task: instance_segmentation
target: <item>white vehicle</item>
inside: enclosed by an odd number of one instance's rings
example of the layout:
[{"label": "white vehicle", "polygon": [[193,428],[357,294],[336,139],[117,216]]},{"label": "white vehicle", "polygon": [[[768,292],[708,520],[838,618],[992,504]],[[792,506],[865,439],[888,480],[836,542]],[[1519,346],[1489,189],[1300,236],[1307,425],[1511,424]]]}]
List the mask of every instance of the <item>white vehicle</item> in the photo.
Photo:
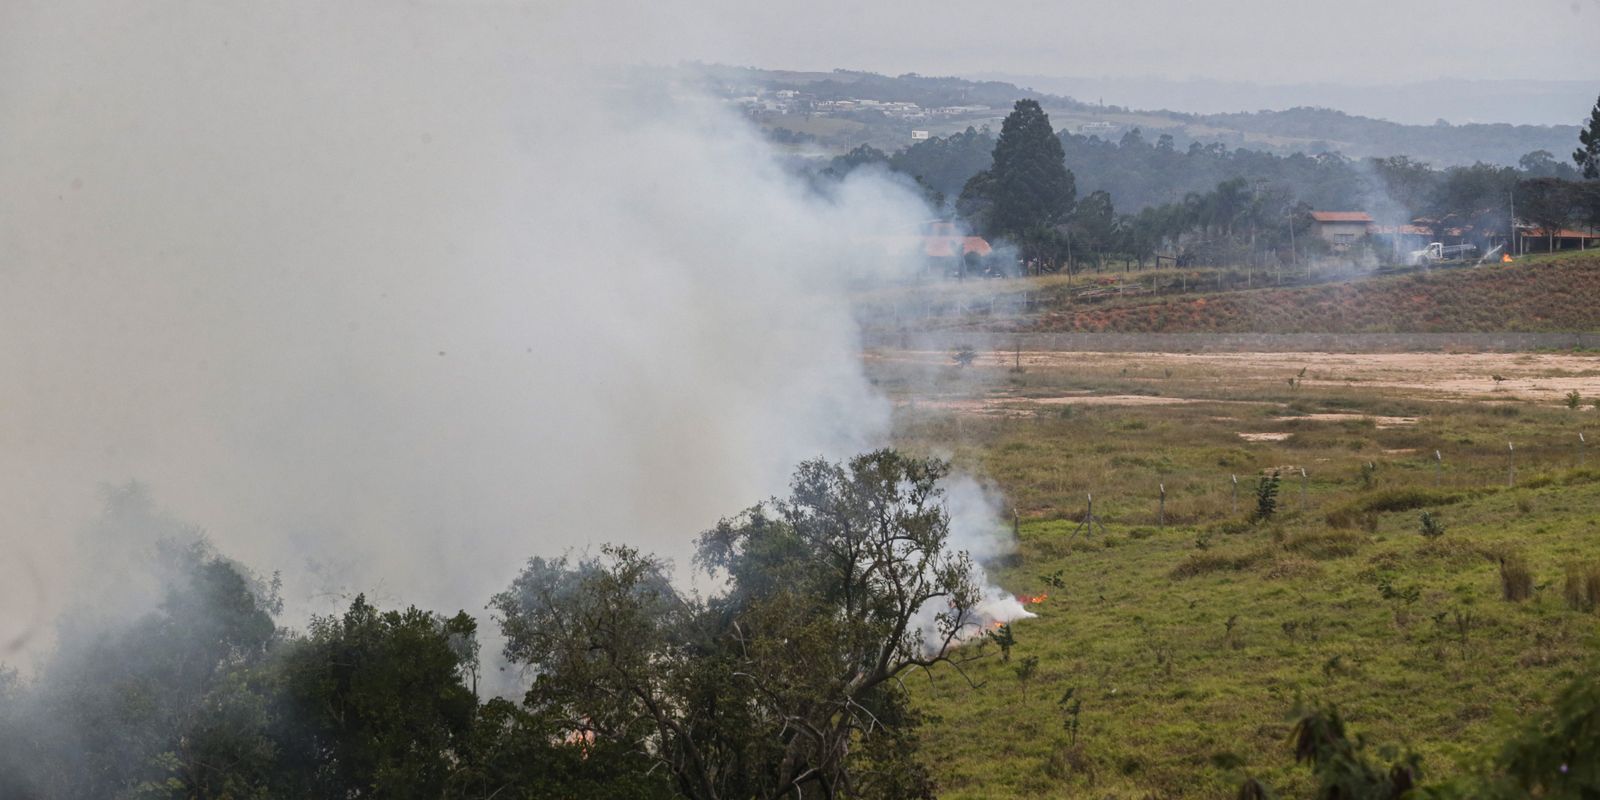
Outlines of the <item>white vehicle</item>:
[{"label": "white vehicle", "polygon": [[1479,249],[1474,245],[1469,244],[1453,245],[1446,246],[1438,242],[1433,242],[1423,249],[1411,252],[1408,257],[1408,264],[1415,266],[1427,266],[1444,263],[1463,263],[1475,257]]}]

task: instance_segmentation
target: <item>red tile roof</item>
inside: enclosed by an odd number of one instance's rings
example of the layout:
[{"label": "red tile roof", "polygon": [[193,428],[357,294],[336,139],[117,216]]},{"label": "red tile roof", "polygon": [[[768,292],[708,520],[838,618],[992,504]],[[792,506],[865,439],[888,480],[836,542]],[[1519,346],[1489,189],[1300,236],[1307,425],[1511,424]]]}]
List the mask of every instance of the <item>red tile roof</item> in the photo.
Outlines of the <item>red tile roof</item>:
[{"label": "red tile roof", "polygon": [[[960,237],[954,236],[927,236],[924,240],[924,253],[929,257],[954,257],[959,255],[974,254],[981,256],[991,255],[992,249],[984,238],[973,236]],[[960,252],[956,252],[959,246]]]},{"label": "red tile roof", "polygon": [[1373,219],[1368,213],[1359,211],[1314,211],[1310,213],[1315,222],[1326,223],[1373,223]]}]

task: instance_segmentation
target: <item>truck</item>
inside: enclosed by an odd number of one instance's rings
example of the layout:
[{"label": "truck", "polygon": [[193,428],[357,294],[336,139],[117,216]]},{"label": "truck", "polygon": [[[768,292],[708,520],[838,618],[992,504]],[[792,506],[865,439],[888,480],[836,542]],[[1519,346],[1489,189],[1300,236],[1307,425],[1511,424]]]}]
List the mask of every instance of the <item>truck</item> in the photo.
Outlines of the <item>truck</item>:
[{"label": "truck", "polygon": [[1434,241],[1422,249],[1410,252],[1407,263],[1413,266],[1429,266],[1437,264],[1454,264],[1465,263],[1475,258],[1478,253],[1478,248],[1471,244],[1447,245]]}]

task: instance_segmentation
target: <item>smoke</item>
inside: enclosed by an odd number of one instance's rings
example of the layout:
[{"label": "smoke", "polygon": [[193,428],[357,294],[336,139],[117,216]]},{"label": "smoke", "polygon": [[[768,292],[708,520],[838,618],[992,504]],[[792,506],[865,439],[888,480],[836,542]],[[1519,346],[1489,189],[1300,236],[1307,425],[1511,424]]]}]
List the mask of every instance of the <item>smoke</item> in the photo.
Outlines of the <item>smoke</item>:
[{"label": "smoke", "polygon": [[21,641],[87,584],[116,587],[132,543],[84,531],[98,486],[138,479],[228,554],[262,573],[282,572],[290,616],[325,610],[359,590],[382,602],[475,610],[530,556],[616,540],[682,559],[694,534],[722,515],[782,488],[794,463],[820,453],[838,457],[886,440],[889,405],[864,380],[846,287],[906,275],[920,265],[862,243],[915,228],[928,212],[904,187],[863,173],[821,194],[779,167],[765,143],[739,119],[675,86],[622,87],[596,68],[663,13],[590,5],[172,2],[125,5],[66,0],[0,9],[0,268],[0,367],[11,388],[0,412],[0,641]]}]

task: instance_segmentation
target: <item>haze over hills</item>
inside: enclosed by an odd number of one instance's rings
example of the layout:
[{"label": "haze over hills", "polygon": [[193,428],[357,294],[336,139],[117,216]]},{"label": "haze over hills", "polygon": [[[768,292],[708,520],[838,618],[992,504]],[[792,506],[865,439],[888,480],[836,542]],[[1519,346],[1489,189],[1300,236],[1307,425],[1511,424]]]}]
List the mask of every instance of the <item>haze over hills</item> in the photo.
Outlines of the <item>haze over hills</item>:
[{"label": "haze over hills", "polygon": [[1161,109],[1190,114],[1216,114],[1307,106],[1337,109],[1350,114],[1409,125],[1431,125],[1441,119],[1454,123],[1505,123],[1517,125],[1570,125],[1579,122],[1600,92],[1600,80],[1463,80],[1441,79],[1381,85],[1322,82],[1277,84],[1197,78],[1175,79],[1151,76],[1058,77],[1001,73],[980,73],[966,76],[978,80],[1001,81],[1044,92],[1127,107]]},{"label": "haze over hills", "polygon": [[[1057,129],[1114,139],[1138,127],[1147,139],[1170,134],[1179,148],[1196,141],[1277,152],[1337,152],[1355,159],[1403,154],[1439,167],[1480,163],[1515,165],[1523,155],[1543,149],[1564,160],[1576,140],[1578,126],[1495,122],[1407,124],[1309,105],[1319,98],[1333,97],[1328,91],[1307,87],[1308,101],[1289,101],[1293,87],[1274,87],[1261,98],[1286,107],[1275,110],[1196,113],[1170,110],[1141,110],[1120,105],[1091,103],[1083,97],[1036,90],[1071,86],[1069,82],[1042,84],[1032,78],[1033,90],[1007,81],[904,75],[893,77],[856,71],[810,72],[692,64],[679,72],[725,99],[742,104],[747,114],[782,140],[844,150],[864,142],[887,150],[905,145],[917,130],[936,136],[985,125],[996,128],[1015,100],[1027,96],[1039,98]],[[1575,119],[1587,110],[1593,95],[1578,82],[1528,84],[1529,96],[1542,97],[1531,116],[1550,120],[1556,101],[1572,103],[1568,115]],[[1427,90],[1428,84],[1417,85],[1374,94],[1364,107],[1381,108]],[[1503,109],[1521,83],[1493,84],[1486,91],[1485,109]],[[1449,92],[1441,92],[1429,109],[1450,106]],[[1231,91],[1244,92],[1246,84],[1225,84]],[[1258,102],[1238,107],[1255,109],[1269,103]]]}]

